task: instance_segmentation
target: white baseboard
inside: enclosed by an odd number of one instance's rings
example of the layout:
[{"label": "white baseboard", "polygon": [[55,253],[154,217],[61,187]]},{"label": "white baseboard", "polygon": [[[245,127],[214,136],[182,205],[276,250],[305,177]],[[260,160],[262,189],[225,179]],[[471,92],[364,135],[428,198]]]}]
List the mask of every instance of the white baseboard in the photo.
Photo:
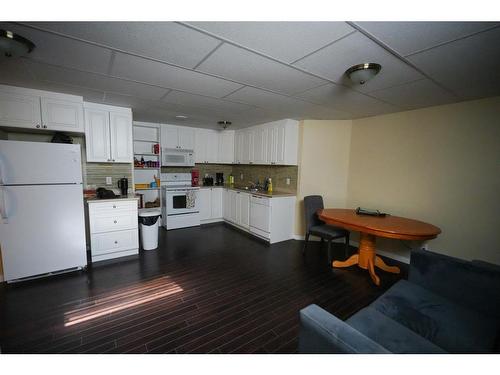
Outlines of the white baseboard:
[{"label": "white baseboard", "polygon": [[219,222],[223,222],[225,220],[222,218],[219,218],[215,219],[210,219],[204,220],[200,220],[200,225],[215,223]]},{"label": "white baseboard", "polygon": [[[408,264],[410,263],[410,259],[409,255],[407,256],[393,252],[393,251],[381,249],[377,248],[377,253],[386,257],[392,259]],[[305,236],[294,234],[293,236],[294,240],[304,241],[305,240]],[[350,246],[358,248],[359,246],[359,242],[351,240],[349,242]],[[320,241],[320,238],[313,236],[312,236],[308,239],[311,241]]]}]

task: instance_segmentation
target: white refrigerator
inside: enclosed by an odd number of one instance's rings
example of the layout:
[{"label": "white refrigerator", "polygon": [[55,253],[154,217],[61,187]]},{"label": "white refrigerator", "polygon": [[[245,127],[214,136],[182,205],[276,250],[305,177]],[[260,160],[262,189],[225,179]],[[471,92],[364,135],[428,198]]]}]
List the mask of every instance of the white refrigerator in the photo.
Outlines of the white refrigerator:
[{"label": "white refrigerator", "polygon": [[87,266],[81,159],[80,145],[33,142],[7,141],[0,140],[0,249],[2,258],[4,279],[9,282],[25,278],[82,268]]}]

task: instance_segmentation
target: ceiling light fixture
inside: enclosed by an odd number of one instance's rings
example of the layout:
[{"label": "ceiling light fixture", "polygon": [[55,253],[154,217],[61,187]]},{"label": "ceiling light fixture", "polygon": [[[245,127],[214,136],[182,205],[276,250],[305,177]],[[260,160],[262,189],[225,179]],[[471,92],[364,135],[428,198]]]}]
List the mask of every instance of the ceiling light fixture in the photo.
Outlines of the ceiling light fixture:
[{"label": "ceiling light fixture", "polygon": [[350,80],[357,84],[363,84],[367,81],[371,79],[380,72],[381,68],[382,68],[380,64],[374,63],[366,63],[362,64],[355,65],[349,68],[345,73]]},{"label": "ceiling light fixture", "polygon": [[0,29],[0,49],[1,57],[13,58],[22,56],[31,52],[35,48],[35,44],[29,40],[19,35],[7,30]]},{"label": "ceiling light fixture", "polygon": [[228,129],[226,128],[232,124],[232,122],[231,121],[227,121],[223,120],[225,121],[219,121],[217,122],[219,126],[220,125],[224,130]]}]

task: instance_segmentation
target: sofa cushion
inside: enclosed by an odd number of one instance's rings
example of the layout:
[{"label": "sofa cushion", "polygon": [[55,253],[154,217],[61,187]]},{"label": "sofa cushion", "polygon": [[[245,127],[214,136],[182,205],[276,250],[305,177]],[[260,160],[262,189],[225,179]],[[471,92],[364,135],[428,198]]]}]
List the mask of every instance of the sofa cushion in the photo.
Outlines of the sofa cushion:
[{"label": "sofa cushion", "polygon": [[420,336],[411,330],[373,308],[367,307],[358,312],[346,321],[346,323],[359,331],[391,352],[396,353],[418,353],[422,354],[437,353],[446,353],[445,351],[426,339]]},{"label": "sofa cushion", "polygon": [[381,313],[405,326],[409,329],[447,351],[453,353],[486,353],[494,351],[495,342],[499,326],[496,320],[481,313],[456,304],[419,286],[404,280],[400,280],[370,306]]}]

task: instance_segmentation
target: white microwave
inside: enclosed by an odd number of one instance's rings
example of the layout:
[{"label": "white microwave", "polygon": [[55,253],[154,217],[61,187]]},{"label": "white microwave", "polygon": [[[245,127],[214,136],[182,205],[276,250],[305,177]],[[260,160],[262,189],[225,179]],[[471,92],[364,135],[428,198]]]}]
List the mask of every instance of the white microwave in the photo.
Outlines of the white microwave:
[{"label": "white microwave", "polygon": [[162,148],[162,166],[195,166],[194,159],[194,154],[193,150]]}]

